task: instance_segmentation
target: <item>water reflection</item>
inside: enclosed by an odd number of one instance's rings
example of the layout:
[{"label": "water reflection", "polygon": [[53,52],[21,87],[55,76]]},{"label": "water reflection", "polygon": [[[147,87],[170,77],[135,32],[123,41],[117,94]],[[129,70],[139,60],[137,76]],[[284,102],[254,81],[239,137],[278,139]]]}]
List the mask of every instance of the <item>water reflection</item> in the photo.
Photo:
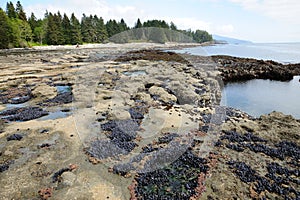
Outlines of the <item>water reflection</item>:
[{"label": "water reflection", "polygon": [[286,82],[263,80],[257,79],[244,82],[232,83],[228,83],[224,88],[222,92],[222,96],[221,105],[224,105],[236,108],[244,111],[252,115],[257,117],[262,114],[266,114],[275,111],[279,111],[284,113],[293,115],[296,118],[300,119],[300,81],[299,83],[300,76],[295,76],[292,81]]}]

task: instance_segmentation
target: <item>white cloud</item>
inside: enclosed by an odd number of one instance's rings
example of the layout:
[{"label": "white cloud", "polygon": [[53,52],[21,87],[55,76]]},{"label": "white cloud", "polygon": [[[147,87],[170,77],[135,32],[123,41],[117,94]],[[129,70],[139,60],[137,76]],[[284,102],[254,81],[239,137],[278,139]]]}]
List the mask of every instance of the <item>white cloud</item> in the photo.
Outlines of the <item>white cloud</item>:
[{"label": "white cloud", "polygon": [[128,24],[133,25],[137,18],[135,17],[143,15],[143,10],[137,8],[133,6],[110,5],[104,0],[84,0],[86,1],[78,0],[70,0],[60,1],[56,0],[49,4],[42,3],[31,5],[24,8],[29,16],[32,11],[36,16],[38,18],[43,18],[46,10],[50,12],[55,13],[60,10],[61,14],[65,13],[70,16],[74,12],[77,18],[81,19],[83,13],[87,15],[97,15],[98,17],[102,17],[106,20],[113,19],[119,20],[123,17]]},{"label": "white cloud", "polygon": [[298,0],[228,0],[232,2],[239,4],[246,9],[256,11],[262,14],[270,17],[284,23],[299,24],[300,14],[300,1]]},{"label": "white cloud", "polygon": [[171,21],[177,25],[179,29],[184,29],[184,30],[188,29],[197,30],[197,29],[201,30],[205,30],[210,31],[211,27],[211,24],[208,22],[207,22],[193,18],[177,18],[163,17],[162,19],[166,20],[167,22],[171,22]]}]

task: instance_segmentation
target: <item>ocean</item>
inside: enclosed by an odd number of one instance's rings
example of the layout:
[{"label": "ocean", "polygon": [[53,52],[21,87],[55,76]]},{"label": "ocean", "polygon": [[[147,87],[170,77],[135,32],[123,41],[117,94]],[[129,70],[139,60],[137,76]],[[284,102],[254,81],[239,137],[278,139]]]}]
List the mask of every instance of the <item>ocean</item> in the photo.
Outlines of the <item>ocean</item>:
[{"label": "ocean", "polygon": [[[233,83],[228,83],[223,87],[221,105],[228,106],[239,109],[248,113],[253,116],[258,117],[263,114],[267,114],[273,111],[277,111],[294,116],[295,118],[300,119],[300,81],[299,83],[300,76],[295,76],[293,80],[286,82],[263,80],[255,80]],[[189,54],[206,56],[213,55],[226,55],[267,60],[272,60],[286,64],[289,63],[300,63],[300,43],[271,43],[269,44],[255,43],[245,44],[227,44],[201,47],[189,48],[177,51],[179,53],[189,53]]]},{"label": "ocean", "polygon": [[189,53],[189,54],[206,56],[215,55],[227,55],[239,57],[251,58],[267,60],[272,60],[286,64],[291,63],[300,63],[300,43],[247,43],[243,44],[225,44],[206,46],[202,47],[186,48],[185,49],[176,51],[176,52],[181,53]]}]

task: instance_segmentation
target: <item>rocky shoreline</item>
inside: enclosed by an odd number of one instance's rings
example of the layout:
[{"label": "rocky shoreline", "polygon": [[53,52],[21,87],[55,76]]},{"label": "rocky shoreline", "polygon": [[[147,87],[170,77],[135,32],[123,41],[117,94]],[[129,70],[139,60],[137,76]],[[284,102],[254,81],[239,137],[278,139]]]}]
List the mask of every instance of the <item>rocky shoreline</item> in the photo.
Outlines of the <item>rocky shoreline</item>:
[{"label": "rocky shoreline", "polygon": [[288,80],[294,75],[299,75],[299,64],[284,65],[270,61],[263,61],[225,56],[206,57],[177,54],[163,50],[177,45],[131,44],[127,45],[109,45],[98,48],[84,48],[53,51],[37,51],[29,53],[7,54],[0,57],[1,66],[0,85],[0,169],[1,199],[184,199],[300,199],[300,171],[299,166],[300,156],[300,121],[277,112],[255,118],[241,111],[219,106],[222,82],[246,80],[257,78],[267,78],[275,80]]},{"label": "rocky shoreline", "polygon": [[268,61],[246,58],[242,58],[227,56],[212,56],[213,60],[220,65],[219,70],[221,73],[222,79],[225,83],[227,82],[242,81],[254,79],[267,79],[279,81],[288,81],[293,79],[293,76],[300,75],[300,64],[282,64],[274,61],[268,60]]}]

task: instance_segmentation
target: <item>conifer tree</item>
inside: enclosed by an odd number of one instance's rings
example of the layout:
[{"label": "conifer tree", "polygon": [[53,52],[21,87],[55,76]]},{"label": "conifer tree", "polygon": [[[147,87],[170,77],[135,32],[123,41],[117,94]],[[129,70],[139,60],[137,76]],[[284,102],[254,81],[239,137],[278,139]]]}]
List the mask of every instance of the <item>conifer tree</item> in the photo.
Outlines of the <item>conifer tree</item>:
[{"label": "conifer tree", "polygon": [[136,23],[134,28],[142,28],[142,24],[139,18],[138,19]]},{"label": "conifer tree", "polygon": [[11,31],[12,31],[10,26],[8,17],[7,16],[4,11],[0,8],[0,40],[0,49],[2,49],[9,48],[10,36]]},{"label": "conifer tree", "polygon": [[16,11],[18,18],[24,21],[27,21],[26,13],[24,11],[23,7],[20,2],[21,1],[17,1],[16,7]]},{"label": "conifer tree", "polygon": [[74,13],[72,13],[70,21],[71,21],[71,44],[75,45],[76,44],[82,44],[82,42],[81,29],[80,31],[81,26],[79,20],[75,17]]},{"label": "conifer tree", "polygon": [[104,21],[102,17],[98,18],[95,14],[94,19],[96,22],[97,39],[97,41],[95,42],[101,43],[108,39],[108,34],[105,26]]},{"label": "conifer tree", "polygon": [[67,15],[66,16],[65,12],[62,20],[62,25],[64,40],[65,44],[71,44],[71,24],[69,19]]},{"label": "conifer tree", "polygon": [[125,22],[123,18],[122,18],[119,24],[120,33],[121,32],[128,30],[129,30],[129,28]]},{"label": "conifer tree", "polygon": [[50,13],[46,15],[48,15],[47,20],[46,37],[46,43],[50,45],[56,45],[58,44],[58,40],[57,29],[56,24],[54,20],[54,15],[50,12]]},{"label": "conifer tree", "polygon": [[177,26],[172,22],[170,24],[170,28],[171,30],[175,30],[176,31],[177,30]]},{"label": "conifer tree", "polygon": [[61,45],[65,44],[64,39],[64,33],[62,25],[62,16],[58,10],[58,13],[56,14],[54,14],[54,21],[56,25],[57,29],[57,40],[58,38],[57,44]]},{"label": "conifer tree", "polygon": [[83,41],[87,43],[91,43],[95,41],[96,41],[97,35],[96,28],[96,24],[97,23],[93,22],[93,16],[91,15],[88,17],[84,14],[82,18],[81,27],[81,32]]},{"label": "conifer tree", "polygon": [[106,24],[107,34],[108,32],[108,37],[110,37],[116,34],[121,32],[120,29],[119,24],[115,21],[117,20],[109,20]]},{"label": "conifer tree", "polygon": [[28,19],[28,22],[32,30],[36,29],[34,28],[37,27],[37,19],[34,14],[35,13],[31,13],[31,15]]},{"label": "conifer tree", "polygon": [[14,6],[12,2],[8,2],[6,6],[6,13],[9,18],[17,18],[17,14]]}]

